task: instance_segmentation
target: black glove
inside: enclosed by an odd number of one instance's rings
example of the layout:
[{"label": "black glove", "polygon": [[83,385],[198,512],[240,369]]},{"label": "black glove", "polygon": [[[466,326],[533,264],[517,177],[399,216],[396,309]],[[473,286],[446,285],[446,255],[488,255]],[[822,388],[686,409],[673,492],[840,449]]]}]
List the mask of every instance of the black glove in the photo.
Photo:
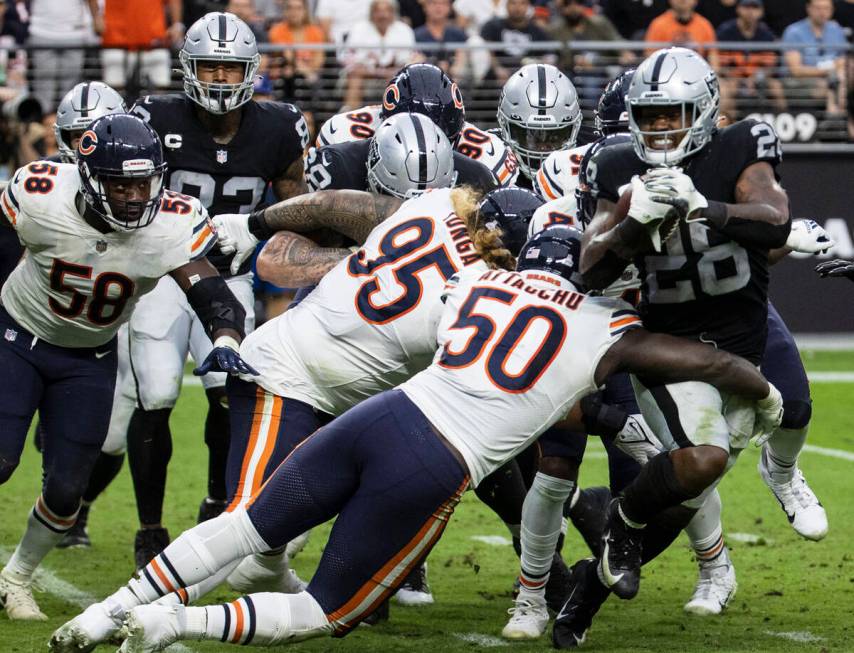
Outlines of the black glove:
[{"label": "black glove", "polygon": [[253,375],[258,375],[259,373],[242,359],[237,351],[233,348],[228,346],[215,346],[200,366],[192,371],[195,376],[202,376],[210,372],[224,372],[234,375],[242,374]]},{"label": "black glove", "polygon": [[823,278],[828,277],[844,277],[854,281],[854,262],[841,259],[836,259],[816,265],[815,271]]}]

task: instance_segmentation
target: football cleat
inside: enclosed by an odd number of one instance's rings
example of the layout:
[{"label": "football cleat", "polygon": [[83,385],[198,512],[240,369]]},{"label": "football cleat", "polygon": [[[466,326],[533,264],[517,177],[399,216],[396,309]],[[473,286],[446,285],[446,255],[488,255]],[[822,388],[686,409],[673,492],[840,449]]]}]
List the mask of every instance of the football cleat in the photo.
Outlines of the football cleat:
[{"label": "football cleat", "polygon": [[602,537],[602,551],[598,569],[599,577],[603,584],[608,587],[621,599],[630,599],[637,595],[639,589],[642,547],[642,529],[632,527],[625,521],[620,508],[620,499],[616,498],[611,501],[608,512],[609,516],[607,530]]},{"label": "football cleat", "polygon": [[117,633],[121,628],[124,614],[121,610],[111,613],[104,603],[95,603],[87,608],[84,612],[64,624],[53,633],[49,642],[49,650],[53,653],[88,653]]},{"label": "football cleat", "polygon": [[579,561],[570,569],[570,582],[568,598],[555,618],[552,634],[553,647],[560,649],[575,648],[583,644],[594,617],[609,594],[609,590],[601,584],[597,576],[597,561],[591,558]]},{"label": "football cleat", "polygon": [[569,570],[560,554],[555,552],[550,570],[548,579],[545,586],[544,596],[547,607],[553,611],[558,612],[564,601],[567,594],[567,588],[569,581]]},{"label": "football cleat", "polygon": [[388,598],[376,608],[377,609],[360,622],[360,625],[371,626],[377,626],[381,622],[388,621],[390,617],[390,602]]},{"label": "football cleat", "polygon": [[180,639],[184,629],[183,606],[174,606],[170,607],[154,605],[144,605],[135,607],[129,612],[122,628],[121,635],[126,638],[119,650],[120,653],[151,653],[162,650]]},{"label": "football cleat", "polygon": [[170,539],[168,531],[164,528],[155,528],[151,529],[141,529],[137,531],[135,539],[134,548],[135,562],[137,570],[142,570],[149,562],[163,551],[170,544]]},{"label": "football cleat", "polygon": [[227,578],[227,582],[231,588],[238,592],[245,594],[257,592],[275,592],[293,594],[306,590],[307,584],[298,577],[295,571],[288,567],[284,552],[272,556],[264,556],[267,566],[258,561],[259,554],[246,556]]},{"label": "football cleat", "polygon": [[737,589],[735,570],[732,564],[705,565],[701,563],[699,578],[692,598],[684,607],[685,612],[700,616],[718,615],[725,609],[735,594]]},{"label": "football cleat", "polygon": [[201,523],[208,520],[213,519],[221,514],[225,510],[229,503],[225,500],[214,499],[207,497],[200,503],[197,519],[197,523]]},{"label": "football cleat", "polygon": [[600,556],[602,545],[602,535],[606,527],[608,516],[608,506],[611,499],[611,493],[609,488],[602,486],[580,489],[578,498],[573,506],[569,509],[568,515],[573,525],[581,535],[591,552],[596,557]]},{"label": "football cleat", "polygon": [[395,595],[396,601],[403,606],[419,606],[434,604],[434,599],[427,581],[427,563],[424,561],[412,569],[405,579]]},{"label": "football cleat", "polygon": [[518,596],[513,607],[507,610],[511,617],[503,629],[501,634],[503,638],[511,640],[518,640],[537,639],[545,633],[549,620],[548,608],[545,601],[540,595],[530,594],[526,592]]},{"label": "football cleat", "polygon": [[89,506],[81,506],[75,523],[65,534],[56,547],[60,549],[65,548],[87,548],[91,546],[91,541],[88,534],[87,527]]},{"label": "football cleat", "polygon": [[770,471],[767,459],[767,452],[764,447],[758,465],[759,474],[777,499],[795,531],[804,538],[816,541],[823,539],[828,531],[828,523],[826,513],[821,503],[809,486],[799,468],[795,466],[791,473]]},{"label": "football cleat", "polygon": [[0,604],[4,607],[9,620],[35,620],[42,621],[47,620],[47,616],[41,611],[33,595],[33,586],[32,579],[22,579],[4,569],[0,573]]}]

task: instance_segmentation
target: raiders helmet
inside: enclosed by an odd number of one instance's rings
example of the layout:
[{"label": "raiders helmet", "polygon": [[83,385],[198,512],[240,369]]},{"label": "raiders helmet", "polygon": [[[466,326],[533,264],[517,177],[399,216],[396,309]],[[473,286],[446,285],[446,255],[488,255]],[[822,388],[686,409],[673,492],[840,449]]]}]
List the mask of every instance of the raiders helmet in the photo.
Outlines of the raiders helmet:
[{"label": "raiders helmet", "polygon": [[94,120],[103,116],[127,111],[124,101],[119,93],[103,82],[94,81],[92,82],[82,82],[73,87],[62,99],[57,109],[54,130],[57,144],[62,161],[66,163],[73,163],[76,159],[76,150],[72,145],[72,140],[81,135]]}]

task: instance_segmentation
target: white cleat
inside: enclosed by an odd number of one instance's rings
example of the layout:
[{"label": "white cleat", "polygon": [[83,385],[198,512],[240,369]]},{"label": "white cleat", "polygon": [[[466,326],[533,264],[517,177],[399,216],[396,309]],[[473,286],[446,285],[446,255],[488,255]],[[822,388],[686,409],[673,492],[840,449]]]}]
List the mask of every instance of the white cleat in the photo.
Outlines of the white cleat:
[{"label": "white cleat", "polygon": [[144,605],[133,608],[128,614],[122,629],[122,636],[126,637],[118,653],[151,653],[162,650],[180,639],[184,630],[183,606],[170,606]]},{"label": "white cleat", "polygon": [[684,607],[685,612],[700,616],[718,615],[722,613],[736,593],[737,585],[734,566],[730,564],[724,564],[715,566],[701,565],[699,578],[692,598]]},{"label": "white cleat", "polygon": [[758,466],[758,470],[763,480],[777,499],[795,531],[806,539],[817,541],[823,539],[828,531],[828,522],[825,510],[815,494],[808,485],[800,469],[796,465],[792,473],[771,472],[766,459],[767,452],[763,449]]},{"label": "white cleat", "polygon": [[528,640],[540,638],[546,631],[549,621],[548,611],[544,597],[523,593],[515,599],[515,605],[507,611],[512,616],[500,634],[503,638],[511,640]]},{"label": "white cleat", "polygon": [[110,613],[104,603],[95,603],[87,608],[84,612],[67,622],[54,632],[49,642],[49,650],[53,653],[87,653],[116,634],[121,628],[124,615],[122,611],[118,610],[114,613]]},{"label": "white cleat", "polygon": [[409,607],[416,607],[434,604],[434,599],[431,590],[427,581],[427,564],[426,561],[414,567],[404,580],[395,595],[395,599],[398,604]]},{"label": "white cleat", "polygon": [[297,576],[296,572],[288,567],[285,554],[280,554],[276,557],[268,556],[267,565],[261,564],[258,559],[261,554],[246,556],[227,578],[227,582],[231,588],[244,594],[256,592],[276,592],[290,594],[296,594],[306,589],[307,584]]},{"label": "white cleat", "polygon": [[32,580],[18,578],[4,568],[0,574],[0,603],[4,608],[10,620],[19,620],[42,621],[47,620],[47,616],[41,611],[33,595],[33,587]]}]

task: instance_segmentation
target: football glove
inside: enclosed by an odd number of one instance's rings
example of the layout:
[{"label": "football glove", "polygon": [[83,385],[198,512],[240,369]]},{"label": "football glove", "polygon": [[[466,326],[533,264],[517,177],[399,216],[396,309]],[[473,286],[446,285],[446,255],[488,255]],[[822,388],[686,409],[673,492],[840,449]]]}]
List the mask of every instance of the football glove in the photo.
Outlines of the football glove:
[{"label": "football glove", "polygon": [[708,207],[708,200],[695,188],[692,179],[679,168],[656,168],[649,171],[644,177],[645,186],[653,195],[652,199],[672,206],[679,212],[679,218],[688,221],[702,220],[702,210]]},{"label": "football glove", "polygon": [[661,251],[663,242],[671,235],[678,225],[678,217],[669,199],[677,199],[663,186],[654,186],[655,190],[651,192],[641,177],[635,176],[631,180],[632,193],[628,213],[628,217],[645,226],[652,244],[655,251]]},{"label": "football glove", "polygon": [[822,278],[829,277],[843,277],[854,281],[854,262],[841,259],[824,262],[816,266],[815,270]]},{"label": "football glove", "polygon": [[821,226],[813,220],[807,219],[800,219],[792,222],[791,230],[786,242],[786,247],[794,251],[809,254],[817,254],[826,252],[836,244]]},{"label": "football glove", "polygon": [[218,244],[223,254],[235,254],[230,266],[231,275],[236,275],[243,262],[252,255],[259,241],[249,230],[248,223],[249,214],[220,214],[212,218],[218,235]]},{"label": "football glove", "polygon": [[774,385],[769,383],[769,393],[767,397],[756,402],[756,414],[753,432],[753,442],[758,447],[762,446],[770,437],[779,426],[781,422],[783,414],[783,399],[779,391]]},{"label": "football glove", "polygon": [[239,354],[239,344],[234,338],[227,336],[221,336],[214,341],[212,350],[199,367],[193,370],[193,375],[202,376],[210,372],[225,372],[232,375],[259,375],[257,371],[242,359]]},{"label": "football glove", "polygon": [[652,431],[641,414],[629,415],[626,425],[616,434],[614,445],[641,465],[645,465],[649,460],[666,449]]}]

